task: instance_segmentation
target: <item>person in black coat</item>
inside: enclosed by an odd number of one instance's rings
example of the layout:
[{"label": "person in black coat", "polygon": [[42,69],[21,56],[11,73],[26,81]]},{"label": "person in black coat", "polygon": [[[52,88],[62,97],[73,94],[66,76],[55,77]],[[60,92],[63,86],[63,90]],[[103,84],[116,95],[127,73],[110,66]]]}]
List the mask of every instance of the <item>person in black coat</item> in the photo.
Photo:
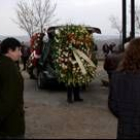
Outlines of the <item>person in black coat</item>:
[{"label": "person in black coat", "polygon": [[102,50],[105,56],[106,58],[106,56],[109,52],[110,51],[109,47],[107,43],[105,43],[104,45],[103,43]]},{"label": "person in black coat", "polygon": [[30,49],[27,45],[26,46],[24,42],[22,42],[22,49],[21,47],[22,56],[21,57],[23,65],[23,70],[26,70],[27,61],[28,61],[30,54]]},{"label": "person in black coat", "polygon": [[83,100],[80,96],[80,87],[77,83],[75,86],[72,84],[70,85],[68,85],[67,90],[67,102],[69,103],[73,103],[73,99],[71,98],[74,98],[74,101],[77,102],[82,102]]},{"label": "person in black coat", "polygon": [[140,139],[140,38],[136,38],[136,39],[131,40],[129,45],[127,49],[124,53],[124,57],[117,69],[117,71],[112,74],[110,85],[110,89],[108,101],[108,106],[112,113],[116,116],[118,120],[117,133],[117,138],[120,139]]},{"label": "person in black coat", "polygon": [[105,69],[108,75],[109,81],[111,78],[112,72],[116,70],[119,64],[123,57],[123,51],[121,50],[115,50],[113,51],[108,54],[107,55],[105,59],[103,67],[104,67],[104,71]]},{"label": "person in black coat", "polygon": [[24,138],[25,130],[24,110],[23,93],[24,86],[23,83],[23,79],[19,70],[16,63],[20,58],[22,54],[21,53],[21,45],[19,41],[14,38],[6,38],[6,39],[2,41],[1,45],[0,64],[0,139],[9,139]]},{"label": "person in black coat", "polygon": [[[73,103],[73,101],[76,102],[82,102],[83,100],[80,96],[80,87],[78,83],[75,83],[75,85],[72,81],[68,86],[67,84],[67,102],[69,103]],[[72,66],[71,67],[72,69]],[[72,73],[71,74],[72,76]]]}]

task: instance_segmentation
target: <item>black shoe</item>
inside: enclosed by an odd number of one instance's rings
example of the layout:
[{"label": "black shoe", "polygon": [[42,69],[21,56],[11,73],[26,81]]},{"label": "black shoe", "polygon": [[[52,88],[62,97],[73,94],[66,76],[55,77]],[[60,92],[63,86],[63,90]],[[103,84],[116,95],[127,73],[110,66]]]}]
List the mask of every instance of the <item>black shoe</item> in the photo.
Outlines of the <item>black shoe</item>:
[{"label": "black shoe", "polygon": [[82,102],[84,100],[80,98],[76,99],[73,100],[77,102]]}]

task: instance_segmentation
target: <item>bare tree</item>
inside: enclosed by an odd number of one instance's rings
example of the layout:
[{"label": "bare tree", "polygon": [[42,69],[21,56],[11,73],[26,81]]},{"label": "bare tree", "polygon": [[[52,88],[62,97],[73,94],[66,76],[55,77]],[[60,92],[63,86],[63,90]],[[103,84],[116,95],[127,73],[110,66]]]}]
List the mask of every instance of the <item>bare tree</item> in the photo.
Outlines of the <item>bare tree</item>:
[{"label": "bare tree", "polygon": [[121,23],[119,19],[119,18],[116,17],[112,15],[113,16],[110,16],[109,20],[110,20],[112,28],[116,29],[119,33],[121,37],[122,32],[122,28]]},{"label": "bare tree", "polygon": [[[122,32],[122,28],[121,24],[118,24],[122,22],[119,22],[119,19],[113,15],[111,17],[110,15],[109,21],[110,19],[112,28],[116,29],[120,34],[121,36]],[[136,30],[135,30],[138,35],[140,32],[140,7],[137,5],[135,8],[135,26]],[[129,14],[131,11],[131,7],[129,10]]]},{"label": "bare tree", "polygon": [[40,32],[42,33],[46,27],[47,28],[49,26],[54,22],[56,22],[57,21],[53,19],[55,10],[56,9],[56,5],[55,3],[52,7],[50,0],[29,0],[28,2],[24,0],[18,1],[16,9],[17,19],[16,21],[14,20],[16,24],[18,24],[20,28],[24,30],[28,33],[30,37],[36,32]]}]

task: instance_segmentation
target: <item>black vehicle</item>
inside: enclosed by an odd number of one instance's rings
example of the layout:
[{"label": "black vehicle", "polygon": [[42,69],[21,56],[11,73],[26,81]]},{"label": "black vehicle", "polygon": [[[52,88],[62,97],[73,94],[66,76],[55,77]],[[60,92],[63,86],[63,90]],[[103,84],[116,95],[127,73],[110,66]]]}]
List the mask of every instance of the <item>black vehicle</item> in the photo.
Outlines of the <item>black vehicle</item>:
[{"label": "black vehicle", "polygon": [[55,72],[51,58],[51,40],[47,41],[49,42],[43,42],[43,48],[41,58],[39,59],[38,66],[37,84],[38,88],[43,88],[50,85],[54,85],[58,84],[57,77],[56,73]]},{"label": "black vehicle", "polygon": [[[48,34],[49,39],[48,41],[44,41],[43,44],[43,48],[42,52],[41,57],[38,62],[37,79],[37,84],[38,88],[42,88],[41,89],[51,85],[55,87],[56,85],[63,86],[64,86],[64,83],[59,83],[58,80],[57,76],[54,69],[52,57],[51,55],[53,54],[52,52],[53,50],[51,48],[53,41],[54,34],[57,29],[59,28],[63,28],[63,26],[56,26],[54,27],[50,27],[47,32]],[[91,27],[87,27],[87,30],[91,33],[101,33],[100,29]]]}]

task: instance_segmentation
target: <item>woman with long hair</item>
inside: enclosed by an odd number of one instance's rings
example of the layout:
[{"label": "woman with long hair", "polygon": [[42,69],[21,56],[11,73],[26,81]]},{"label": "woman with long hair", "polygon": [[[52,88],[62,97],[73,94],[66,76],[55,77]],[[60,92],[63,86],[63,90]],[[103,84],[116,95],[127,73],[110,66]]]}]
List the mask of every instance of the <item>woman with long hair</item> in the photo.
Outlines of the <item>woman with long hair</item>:
[{"label": "woman with long hair", "polygon": [[140,137],[140,38],[136,38],[131,40],[128,47],[127,48],[124,53],[123,59],[119,65],[116,72],[113,73],[111,79],[110,85],[110,89],[108,103],[109,108],[113,114],[117,117],[118,121],[118,125],[117,136],[118,139],[139,139]]}]

